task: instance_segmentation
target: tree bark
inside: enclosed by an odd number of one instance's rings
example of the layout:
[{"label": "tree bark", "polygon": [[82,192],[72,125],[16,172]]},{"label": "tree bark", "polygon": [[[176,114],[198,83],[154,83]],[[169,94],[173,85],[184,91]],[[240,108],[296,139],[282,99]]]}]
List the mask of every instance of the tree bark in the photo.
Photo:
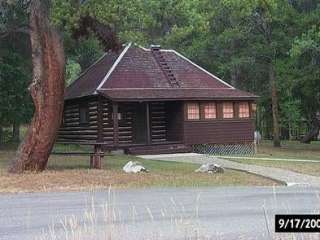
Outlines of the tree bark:
[{"label": "tree bark", "polygon": [[277,89],[275,79],[275,72],[274,67],[272,63],[269,63],[269,78],[271,90],[272,106],[273,127],[273,143],[274,147],[279,147],[281,146],[280,139],[280,133],[279,120],[278,101]]},{"label": "tree bark", "polygon": [[0,124],[0,145],[3,144],[3,128]]},{"label": "tree bark", "polygon": [[26,170],[37,171],[41,171],[46,168],[49,156],[53,147],[62,116],[64,100],[64,72],[65,62],[63,46],[57,30],[50,25],[48,4],[42,0],[32,0],[30,7],[30,37],[32,49],[33,79],[29,88],[31,93],[35,108],[35,112],[32,121],[25,138],[18,150],[15,158],[9,168],[9,172],[14,173],[21,173]]},{"label": "tree bark", "polygon": [[289,139],[290,141],[293,140],[293,136],[292,131],[293,131],[291,123],[291,120],[289,119],[288,127],[289,133]]},{"label": "tree bark", "polygon": [[233,67],[231,70],[231,85],[235,87],[239,87],[237,85],[237,68],[238,67],[234,66]]},{"label": "tree bark", "polygon": [[313,119],[312,123],[312,127],[309,133],[305,135],[301,141],[303,143],[310,143],[314,138],[318,136],[320,129],[320,116],[318,113],[317,116]]},{"label": "tree bark", "polygon": [[12,141],[16,143],[20,142],[20,124],[16,122],[14,122],[12,126]]}]

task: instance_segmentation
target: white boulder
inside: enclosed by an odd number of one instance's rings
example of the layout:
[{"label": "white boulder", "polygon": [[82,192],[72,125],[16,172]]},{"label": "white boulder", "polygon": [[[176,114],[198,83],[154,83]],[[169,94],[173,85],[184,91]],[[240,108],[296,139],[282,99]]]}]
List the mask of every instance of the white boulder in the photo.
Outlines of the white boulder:
[{"label": "white boulder", "polygon": [[123,168],[123,170],[127,173],[135,173],[144,172],[148,172],[148,171],[140,162],[136,161],[129,161],[128,164],[127,162]]},{"label": "white boulder", "polygon": [[207,164],[203,164],[199,167],[201,168],[196,169],[195,172],[208,173],[224,173],[224,168],[221,166],[217,164],[211,163],[205,163]]}]

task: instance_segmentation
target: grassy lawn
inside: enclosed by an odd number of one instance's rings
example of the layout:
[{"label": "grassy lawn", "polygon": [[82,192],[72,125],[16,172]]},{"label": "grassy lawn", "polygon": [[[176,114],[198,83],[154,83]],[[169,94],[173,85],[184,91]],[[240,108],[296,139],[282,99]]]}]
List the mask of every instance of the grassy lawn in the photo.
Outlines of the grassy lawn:
[{"label": "grassy lawn", "polygon": [[[238,171],[226,170],[224,174],[212,174],[194,173],[194,170],[200,166],[195,164],[147,160],[127,155],[108,155],[103,159],[103,170],[93,170],[88,168],[89,156],[68,156],[54,155],[50,157],[48,169],[41,173],[28,173],[21,175],[11,175],[6,172],[9,162],[14,156],[15,147],[12,146],[5,149],[0,149],[0,192],[40,191],[59,191],[88,190],[98,188],[108,188],[110,185],[115,188],[157,187],[204,186],[251,185],[275,185],[279,184],[271,180],[254,175]],[[122,167],[130,160],[138,160],[151,171],[149,173],[133,174],[127,174],[122,171]],[[64,147],[58,146],[56,150],[64,150]],[[77,147],[73,150],[79,150]]]},{"label": "grassy lawn", "polygon": [[291,159],[319,160],[319,163],[309,162],[295,162],[274,160],[274,161],[257,160],[249,159],[229,159],[237,162],[258,165],[264,166],[281,168],[286,169],[297,172],[316,176],[320,176],[320,142],[313,142],[310,144],[302,144],[295,141],[291,142],[287,141],[282,142],[282,148],[274,148],[271,141],[264,141],[258,148],[258,153],[254,157],[282,158]]},{"label": "grassy lawn", "polygon": [[314,141],[309,144],[303,144],[297,141],[282,141],[282,147],[280,148],[274,148],[271,141],[263,141],[258,147],[258,152],[256,155],[256,157],[284,158],[303,159],[319,160],[320,162],[320,141]]},{"label": "grassy lawn", "polygon": [[238,160],[231,159],[234,161],[242,163],[257,165],[280,168],[289,170],[297,172],[316,176],[320,176],[320,162],[318,163],[307,163],[303,162],[303,163],[296,162],[292,162],[274,161],[254,160],[248,159],[242,159]]}]

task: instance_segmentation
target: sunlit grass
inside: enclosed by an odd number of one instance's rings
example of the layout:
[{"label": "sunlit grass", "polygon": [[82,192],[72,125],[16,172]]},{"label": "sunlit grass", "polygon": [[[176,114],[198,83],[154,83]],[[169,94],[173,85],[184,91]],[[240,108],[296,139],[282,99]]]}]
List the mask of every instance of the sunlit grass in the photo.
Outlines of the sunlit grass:
[{"label": "sunlit grass", "polygon": [[271,141],[262,141],[262,142],[258,147],[258,153],[254,156],[259,157],[284,158],[303,159],[305,159],[320,160],[320,141],[314,141],[309,144],[304,144],[297,141],[282,141],[282,145],[281,148],[274,148]]},{"label": "sunlit grass", "polygon": [[242,163],[257,165],[262,166],[273,167],[285,169],[297,172],[316,176],[320,176],[320,162],[318,163],[310,162],[312,163],[304,162],[295,162],[274,160],[274,161],[257,160],[247,159],[231,159],[234,161]]},{"label": "sunlit grass", "polygon": [[[316,176],[320,176],[320,141],[314,141],[310,144],[303,144],[297,141],[282,141],[282,148],[274,148],[271,141],[263,141],[258,147],[258,153],[252,157],[256,157],[257,159],[252,159],[244,157],[239,159],[230,158],[230,160],[242,163],[264,166],[280,168],[302,173]],[[290,159],[297,160],[295,159],[304,160],[319,160],[319,163],[315,162],[303,162],[289,161],[273,160],[271,158],[283,159],[285,160]],[[257,158],[270,158],[272,160],[266,160],[260,159]]]}]

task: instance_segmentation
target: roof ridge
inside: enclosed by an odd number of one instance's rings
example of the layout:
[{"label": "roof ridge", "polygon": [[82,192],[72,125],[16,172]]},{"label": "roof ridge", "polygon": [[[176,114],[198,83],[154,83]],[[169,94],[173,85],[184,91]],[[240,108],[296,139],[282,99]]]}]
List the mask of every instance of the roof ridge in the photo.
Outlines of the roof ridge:
[{"label": "roof ridge", "polygon": [[102,54],[102,56],[100,57],[95,61],[81,73],[80,74],[68,87],[67,85],[67,88],[71,87],[73,85],[83,76],[93,67],[105,57],[110,51],[110,50]]},{"label": "roof ridge", "polygon": [[[214,78],[227,86],[232,89],[236,89],[236,88],[224,81],[215,75],[208,71],[203,68],[195,63],[191,60],[180,53],[173,49],[160,49],[160,51],[165,52],[172,52],[176,54],[177,55],[190,63],[201,70],[202,71],[211,76],[214,77]],[[142,46],[138,45],[138,47],[139,47],[145,51],[151,51],[151,49],[146,48]]]},{"label": "roof ridge", "polygon": [[[146,51],[150,52],[152,50],[150,48],[146,48],[140,45],[135,44],[135,46],[137,46],[143,50]],[[171,52],[174,50],[172,49],[165,49],[161,48],[160,50],[159,48],[159,51],[164,52]]]},{"label": "roof ridge", "polygon": [[112,66],[107,73],[100,83],[96,89],[94,93],[98,93],[96,92],[101,89],[101,88],[105,83],[116,67],[120,62],[125,54],[131,46],[132,44],[132,42],[130,42],[124,49],[118,57],[116,61],[114,62]]}]

